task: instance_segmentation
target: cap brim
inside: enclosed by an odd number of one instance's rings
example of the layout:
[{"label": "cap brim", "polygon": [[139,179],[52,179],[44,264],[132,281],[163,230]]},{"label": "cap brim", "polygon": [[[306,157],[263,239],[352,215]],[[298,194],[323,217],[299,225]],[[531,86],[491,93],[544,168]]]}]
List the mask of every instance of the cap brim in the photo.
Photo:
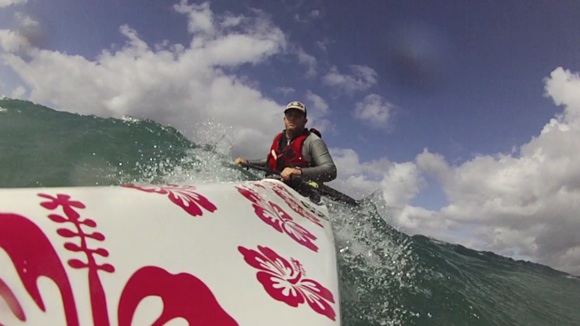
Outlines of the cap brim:
[{"label": "cap brim", "polygon": [[288,111],[289,110],[293,110],[291,109],[297,110],[302,112],[306,112],[304,108],[296,107],[288,107],[284,112]]}]

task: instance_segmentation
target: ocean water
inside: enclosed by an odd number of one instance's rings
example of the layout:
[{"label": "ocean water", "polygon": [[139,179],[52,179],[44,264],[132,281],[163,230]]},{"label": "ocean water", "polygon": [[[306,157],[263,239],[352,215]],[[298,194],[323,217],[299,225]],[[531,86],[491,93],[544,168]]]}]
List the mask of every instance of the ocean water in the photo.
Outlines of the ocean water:
[{"label": "ocean water", "polygon": [[[541,265],[509,259],[489,252],[482,252],[420,236],[410,236],[390,226],[388,205],[378,193],[365,198],[361,208],[354,209],[343,203],[329,202],[338,255],[343,325],[580,325],[580,278],[563,273]],[[210,145],[193,143],[174,129],[147,120],[102,118],[61,112],[25,101],[0,99],[0,188],[29,187],[115,185],[129,182],[172,183],[197,183],[246,180],[257,180],[261,176],[232,165],[231,158]]]}]

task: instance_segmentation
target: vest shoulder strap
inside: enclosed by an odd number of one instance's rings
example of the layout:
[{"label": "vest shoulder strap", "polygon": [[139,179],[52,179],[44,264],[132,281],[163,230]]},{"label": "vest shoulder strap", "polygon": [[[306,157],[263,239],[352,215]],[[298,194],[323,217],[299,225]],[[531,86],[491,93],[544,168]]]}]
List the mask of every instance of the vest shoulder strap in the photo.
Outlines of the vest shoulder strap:
[{"label": "vest shoulder strap", "polygon": [[310,128],[310,130],[309,131],[315,134],[319,137],[322,138],[320,131],[318,131],[318,130],[314,128]]}]

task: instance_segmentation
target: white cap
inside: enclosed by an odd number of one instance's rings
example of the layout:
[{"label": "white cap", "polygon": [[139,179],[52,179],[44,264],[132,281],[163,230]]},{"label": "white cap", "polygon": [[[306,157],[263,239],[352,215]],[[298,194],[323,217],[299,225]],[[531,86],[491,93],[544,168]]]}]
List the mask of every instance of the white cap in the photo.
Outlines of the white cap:
[{"label": "white cap", "polygon": [[285,112],[290,109],[296,109],[300,111],[304,112],[305,116],[307,112],[304,104],[298,101],[292,101],[294,102],[290,102],[286,107]]}]

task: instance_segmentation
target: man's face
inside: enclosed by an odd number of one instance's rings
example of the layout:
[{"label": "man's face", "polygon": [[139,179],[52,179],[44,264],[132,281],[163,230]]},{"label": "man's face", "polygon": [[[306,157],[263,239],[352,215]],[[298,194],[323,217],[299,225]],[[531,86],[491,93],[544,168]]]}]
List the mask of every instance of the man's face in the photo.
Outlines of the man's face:
[{"label": "man's face", "polygon": [[307,122],[305,115],[302,111],[295,109],[290,109],[285,112],[284,121],[286,129],[290,131],[302,131],[304,128]]}]

